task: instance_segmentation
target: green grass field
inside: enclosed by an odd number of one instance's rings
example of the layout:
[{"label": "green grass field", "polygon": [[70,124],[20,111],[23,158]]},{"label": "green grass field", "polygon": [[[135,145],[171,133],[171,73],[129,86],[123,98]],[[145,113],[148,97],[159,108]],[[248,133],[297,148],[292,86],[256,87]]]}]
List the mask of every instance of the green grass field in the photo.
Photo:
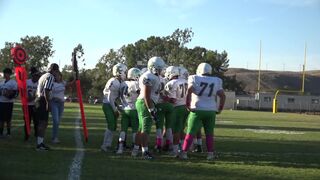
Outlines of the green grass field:
[{"label": "green grass field", "polygon": [[[320,120],[319,116],[283,113],[273,114],[269,112],[231,111],[227,110],[217,117],[215,133],[216,137],[216,149],[221,157],[214,162],[205,161],[206,153],[199,154],[189,153],[189,160],[184,161],[173,158],[165,154],[154,154],[157,159],[150,161],[143,160],[139,158],[133,159],[129,151],[120,157],[113,153],[102,153],[100,149],[106,124],[101,106],[86,105],[85,109],[89,134],[89,142],[84,144],[83,150],[84,154],[81,165],[81,179],[193,179],[201,180],[208,179],[320,179]],[[47,179],[68,179],[71,165],[77,151],[75,136],[76,127],[75,122],[79,115],[78,104],[72,104],[66,103],[65,113],[60,128],[60,144],[51,144],[51,121],[47,132],[46,141],[52,150],[47,152],[35,152],[35,138],[33,137],[27,142],[23,141],[23,126],[21,106],[15,105],[13,123],[13,130],[11,138],[0,139],[0,180],[15,179]],[[150,147],[153,146],[154,134],[153,130]],[[117,143],[118,133],[114,139],[114,145]]]}]

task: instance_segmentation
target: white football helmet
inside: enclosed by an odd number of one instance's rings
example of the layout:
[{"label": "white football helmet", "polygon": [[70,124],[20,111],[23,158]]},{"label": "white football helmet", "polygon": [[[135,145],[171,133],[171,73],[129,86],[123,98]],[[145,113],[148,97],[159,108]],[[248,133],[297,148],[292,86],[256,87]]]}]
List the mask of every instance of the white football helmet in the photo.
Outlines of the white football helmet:
[{"label": "white football helmet", "polygon": [[210,64],[206,63],[200,63],[197,68],[196,73],[198,75],[208,74],[212,74],[212,68]]},{"label": "white football helmet", "polygon": [[174,66],[170,66],[166,68],[165,73],[165,78],[168,78],[166,79],[171,80],[173,77],[178,76],[179,76],[179,68]]},{"label": "white football helmet", "polygon": [[142,68],[140,72],[142,74],[146,72],[147,71],[149,70],[146,68]]},{"label": "white football helmet", "polygon": [[160,75],[162,70],[164,69],[165,65],[165,63],[163,59],[159,57],[153,57],[148,60],[148,64],[147,66],[151,73],[155,74]]},{"label": "white football helmet", "polygon": [[131,68],[130,70],[129,68],[127,75],[127,79],[129,79],[138,80],[141,74],[141,71],[137,68]]},{"label": "white football helmet", "polygon": [[117,64],[113,66],[112,70],[113,74],[113,76],[118,77],[119,77],[123,80],[124,80],[126,76],[127,66],[121,63],[117,63]]},{"label": "white football helmet", "polygon": [[179,78],[186,79],[187,81],[189,74],[189,73],[187,69],[181,66],[179,68],[179,76],[180,74]]}]

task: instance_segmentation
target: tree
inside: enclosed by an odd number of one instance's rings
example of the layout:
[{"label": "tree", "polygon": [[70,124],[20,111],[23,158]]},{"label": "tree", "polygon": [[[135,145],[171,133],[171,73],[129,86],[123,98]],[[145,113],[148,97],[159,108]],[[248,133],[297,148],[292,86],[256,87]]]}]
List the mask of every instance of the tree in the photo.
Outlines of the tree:
[{"label": "tree", "polygon": [[1,71],[5,68],[7,67],[12,68],[13,68],[13,62],[10,54],[10,50],[14,45],[14,43],[6,42],[5,41],[5,46],[4,48],[0,50],[0,65]]},{"label": "tree", "polygon": [[[198,46],[191,49],[184,46],[191,41],[194,34],[191,28],[187,28],[183,30],[177,28],[171,35],[163,37],[150,36],[145,40],[141,39],[134,43],[122,46],[118,51],[111,50],[101,58],[95,68],[95,75],[93,83],[93,88],[89,91],[94,94],[100,95],[106,81],[112,76],[111,70],[113,65],[120,62],[127,64],[128,68],[135,67],[141,68],[146,67],[148,59],[154,56],[159,56],[163,58],[167,65],[182,66],[186,67],[189,70],[190,74],[194,74],[198,65],[203,62],[209,63],[213,68],[214,75],[218,76],[228,81],[233,79],[224,78],[224,74],[229,65],[228,55],[226,51],[219,53],[215,50],[209,50],[203,47]],[[225,83],[231,88],[238,88],[242,86],[232,86]],[[137,64],[140,60],[141,64]]]},{"label": "tree", "polygon": [[115,64],[119,63],[123,63],[126,61],[123,58],[122,54],[118,52],[111,49],[108,53],[102,56],[98,62],[93,70],[94,71],[88,75],[91,75],[92,87],[89,92],[90,95],[100,97],[102,96],[102,92],[107,81],[109,79],[112,77],[112,68]]},{"label": "tree", "polygon": [[233,76],[223,76],[222,78],[224,83],[223,85],[225,90],[235,91],[236,94],[245,94],[244,89],[244,85],[243,83],[236,80],[236,76],[235,75]]},{"label": "tree", "polygon": [[15,45],[13,44],[18,44],[23,47],[26,51],[29,57],[26,63],[26,67],[30,67],[32,66],[36,67],[40,70],[44,70],[47,66],[49,63],[49,58],[54,54],[54,50],[52,50],[52,39],[51,39],[47,36],[43,37],[39,36],[26,36],[22,38],[21,37],[20,42],[6,42],[4,48],[0,50],[0,66],[3,67],[13,67],[13,64],[10,55],[10,49]]},{"label": "tree", "polygon": [[[65,65],[61,70],[63,80],[65,81],[69,81],[69,82],[73,80],[74,80],[73,68],[72,65]],[[68,96],[76,96],[75,86],[71,86],[71,87],[65,90],[65,95]]]},{"label": "tree", "polygon": [[49,58],[54,54],[54,50],[52,50],[52,39],[50,39],[47,35],[43,38],[39,36],[27,36],[21,39],[20,38],[22,47],[25,48],[28,54],[29,58],[27,62],[28,66],[32,66],[36,67],[41,70],[45,70],[44,69],[49,63]]}]

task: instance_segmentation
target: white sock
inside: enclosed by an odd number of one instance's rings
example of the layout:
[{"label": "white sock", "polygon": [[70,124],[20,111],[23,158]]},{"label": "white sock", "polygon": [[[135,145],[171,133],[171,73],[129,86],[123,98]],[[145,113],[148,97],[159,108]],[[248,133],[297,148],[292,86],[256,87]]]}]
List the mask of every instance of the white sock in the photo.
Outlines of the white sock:
[{"label": "white sock", "polygon": [[137,151],[139,150],[139,146],[138,145],[134,145],[134,150],[138,150]]},{"label": "white sock", "polygon": [[121,131],[119,137],[119,142],[124,142],[125,141],[125,137],[126,133],[123,131]]},{"label": "white sock", "polygon": [[174,143],[173,142],[173,135],[171,127],[170,129],[169,127],[166,131],[166,139],[170,141],[170,144]]},{"label": "white sock", "polygon": [[132,143],[135,143],[136,133],[132,133]]},{"label": "white sock", "polygon": [[109,131],[107,143],[107,145],[106,143],[107,147],[111,147],[113,139],[113,132],[111,131]]},{"label": "white sock", "polygon": [[202,145],[202,138],[198,138],[197,140],[197,144],[200,145]]},{"label": "white sock", "polygon": [[143,153],[148,151],[148,147],[142,147],[142,151]]},{"label": "white sock", "polygon": [[196,145],[197,145],[197,138],[194,138],[193,140],[193,144]]},{"label": "white sock", "polygon": [[162,130],[161,129],[157,129],[156,132],[156,138],[158,138],[163,139]]},{"label": "white sock", "polygon": [[103,144],[101,145],[106,146],[107,146],[109,137],[110,132],[109,134],[110,130],[107,128],[104,134]]},{"label": "white sock", "polygon": [[123,150],[123,143],[121,141],[119,144],[119,150]]},{"label": "white sock", "polygon": [[173,145],[173,151],[174,153],[178,153],[179,146],[177,145]]},{"label": "white sock", "polygon": [[42,142],[43,144],[44,138],[43,137],[37,137],[37,143],[39,146]]}]

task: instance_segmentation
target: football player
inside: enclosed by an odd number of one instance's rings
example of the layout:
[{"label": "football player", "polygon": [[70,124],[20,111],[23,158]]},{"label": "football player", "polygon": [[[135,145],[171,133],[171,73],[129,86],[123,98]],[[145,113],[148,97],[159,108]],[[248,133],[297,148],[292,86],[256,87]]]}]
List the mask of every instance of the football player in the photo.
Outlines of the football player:
[{"label": "football player", "polygon": [[[220,113],[223,109],[225,101],[225,95],[224,91],[222,87],[222,80],[217,77],[211,76],[212,72],[212,67],[207,63],[202,63],[198,65],[196,75],[189,76],[188,81],[188,85],[186,103],[187,107],[190,112],[188,118],[188,122],[187,133],[184,142],[182,151],[179,158],[187,159],[187,152],[192,143],[194,137],[201,127],[201,121],[204,128],[205,133],[206,137],[206,142],[208,155],[207,156],[207,160],[213,160],[215,156],[214,153],[214,136],[215,116]],[[220,99],[218,108],[217,106],[217,95]]]},{"label": "football player", "polygon": [[165,63],[162,58],[158,57],[153,57],[148,60],[147,69],[148,67],[148,71],[141,75],[139,79],[139,86],[141,91],[136,102],[136,106],[138,114],[139,120],[139,132],[137,133],[136,142],[132,151],[132,156],[137,156],[139,149],[139,145],[141,141],[143,156],[144,159],[153,159],[153,156],[149,152],[148,148],[149,136],[151,128],[153,121],[157,121],[156,110],[156,105],[158,101],[159,97],[160,81],[159,76],[165,65]]},{"label": "football player", "polygon": [[173,139],[173,148],[171,153],[174,157],[178,156],[179,144],[181,131],[183,131],[186,119],[187,119],[188,113],[187,109],[186,108],[186,98],[187,82],[188,81],[183,78],[179,78],[180,72],[179,67],[169,66],[166,70],[166,78],[170,80],[165,86],[165,91],[166,91],[168,95],[169,101],[174,107],[175,116],[173,120],[172,126],[173,134],[174,132]]},{"label": "football player", "polygon": [[[187,83],[187,80],[189,76],[189,73],[187,69],[181,66],[179,66],[179,79],[181,79],[185,81]],[[185,130],[184,132],[186,125],[186,119],[188,118],[185,119],[184,118],[182,123],[183,127],[181,130],[180,135],[180,139],[179,146],[180,144],[180,149],[181,151],[184,140],[185,134]],[[185,90],[185,96],[183,97],[186,97],[186,92]],[[186,85],[186,90],[187,88],[187,84]],[[189,114],[189,111],[186,112]]]},{"label": "football player", "polygon": [[121,131],[119,137],[119,145],[118,149],[117,154],[121,154],[123,153],[124,143],[126,138],[126,134],[128,129],[129,124],[131,125],[132,129],[132,142],[135,142],[136,133],[138,129],[138,123],[139,123],[137,111],[135,105],[135,103],[140,92],[138,80],[140,76],[140,70],[137,68],[132,68],[128,70],[127,76],[127,80],[126,81],[125,80],[121,89],[121,98],[123,109],[121,113]]},{"label": "football player", "polygon": [[113,77],[108,80],[103,91],[104,96],[102,108],[106,118],[107,124],[106,130],[104,134],[104,139],[100,149],[106,153],[111,146],[112,145],[113,133],[116,129],[116,122],[119,115],[118,105],[116,104],[116,100],[121,97],[120,96],[120,90],[123,82],[126,76],[126,72],[127,68],[124,64],[120,63],[114,65],[112,69]]},{"label": "football player", "polygon": [[[37,68],[33,67],[31,67],[30,70],[31,78],[26,81],[28,97],[28,104],[29,118],[30,116],[29,127],[31,123],[31,120],[33,120],[34,130],[34,136],[37,137],[37,133],[38,123],[36,120],[35,115],[35,104],[36,92],[38,84],[38,81],[41,75]],[[25,126],[25,140],[26,142],[29,138],[29,136],[27,134],[26,123]]]},{"label": "football player", "polygon": [[15,80],[11,79],[12,71],[10,68],[5,68],[3,71],[4,78],[4,82],[0,82],[0,137],[3,137],[4,123],[6,123],[7,129],[7,134],[5,135],[10,136],[11,134],[11,124],[14,101],[14,98],[17,97],[18,93],[18,88],[17,84]]}]

